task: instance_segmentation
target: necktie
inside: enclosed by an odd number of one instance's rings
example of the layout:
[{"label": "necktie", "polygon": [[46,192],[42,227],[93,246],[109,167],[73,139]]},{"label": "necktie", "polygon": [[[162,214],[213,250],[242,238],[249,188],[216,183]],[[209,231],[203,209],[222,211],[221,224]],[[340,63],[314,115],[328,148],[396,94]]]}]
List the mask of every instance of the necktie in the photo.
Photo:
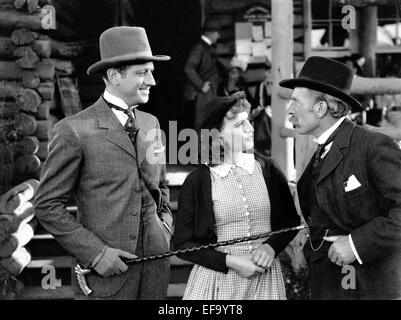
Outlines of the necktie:
[{"label": "necktie", "polygon": [[134,145],[135,145],[136,139],[139,129],[138,124],[137,126],[136,118],[133,111],[133,108],[131,108],[125,109],[118,106],[112,104],[108,102],[109,107],[123,112],[128,116],[128,120],[126,122],[124,126],[124,128],[131,140]]},{"label": "necktie", "polygon": [[335,136],[336,135],[331,135],[324,144],[319,144],[316,151],[314,155],[314,167],[316,167],[321,159],[322,155],[324,152],[326,146],[330,144],[334,140]]}]

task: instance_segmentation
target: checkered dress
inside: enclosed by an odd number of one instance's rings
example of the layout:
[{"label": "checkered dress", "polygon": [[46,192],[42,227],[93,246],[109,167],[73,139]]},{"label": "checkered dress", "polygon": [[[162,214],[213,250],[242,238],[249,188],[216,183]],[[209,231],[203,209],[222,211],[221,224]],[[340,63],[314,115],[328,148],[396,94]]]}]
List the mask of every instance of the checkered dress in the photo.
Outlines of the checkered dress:
[{"label": "checkered dress", "polygon": [[[233,167],[226,177],[221,177],[211,170],[213,210],[215,215],[216,225],[214,226],[218,241],[223,241],[270,231],[270,200],[260,164],[255,162],[254,172],[250,174],[245,170],[239,167]],[[241,277],[234,269],[229,269],[227,274],[196,265],[192,269],[186,288],[183,299],[188,300],[247,300],[286,299],[285,287],[279,260],[275,259],[271,267],[266,273],[247,278]],[[254,249],[258,248],[265,239],[261,239],[217,248],[216,250],[222,251],[233,255],[250,255]]]}]

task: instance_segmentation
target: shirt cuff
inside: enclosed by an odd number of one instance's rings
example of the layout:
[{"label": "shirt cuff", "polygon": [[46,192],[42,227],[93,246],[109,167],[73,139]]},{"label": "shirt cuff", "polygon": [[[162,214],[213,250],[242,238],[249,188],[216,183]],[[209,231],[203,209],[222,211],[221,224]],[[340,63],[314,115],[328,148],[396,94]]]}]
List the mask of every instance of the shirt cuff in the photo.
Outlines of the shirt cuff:
[{"label": "shirt cuff", "polygon": [[362,265],[363,263],[358,254],[353,242],[351,234],[350,233],[348,237],[350,245],[354,255],[355,255],[356,258],[359,263],[360,264]]}]

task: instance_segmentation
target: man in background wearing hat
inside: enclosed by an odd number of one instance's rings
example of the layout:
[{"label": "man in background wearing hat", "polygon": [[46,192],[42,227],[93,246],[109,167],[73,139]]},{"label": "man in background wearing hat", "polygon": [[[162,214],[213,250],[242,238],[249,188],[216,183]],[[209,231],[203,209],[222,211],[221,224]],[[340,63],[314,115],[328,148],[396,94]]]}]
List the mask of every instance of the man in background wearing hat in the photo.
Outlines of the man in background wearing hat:
[{"label": "man in background wearing hat", "polygon": [[298,133],[313,135],[318,143],[317,150],[298,182],[298,192],[301,208],[310,230],[309,242],[305,234],[298,234],[296,242],[300,247],[304,246],[305,255],[308,261],[311,278],[311,291],[313,299],[388,299],[401,298],[401,152],[389,137],[369,131],[349,121],[346,117],[351,107],[360,108],[360,104],[349,95],[353,76],[351,69],[345,65],[331,59],[311,56],[306,62],[298,78],[281,81],[280,85],[284,87],[294,89],[288,111],[290,119]]},{"label": "man in background wearing hat", "polygon": [[[100,37],[101,60],[92,65],[88,70],[89,75],[101,73],[106,86],[104,93],[97,102],[83,111],[59,122],[54,126],[48,157],[45,163],[36,200],[36,215],[41,223],[77,261],[84,268],[92,267],[96,271],[86,277],[89,287],[94,291],[89,297],[115,299],[166,299],[170,271],[169,260],[164,259],[127,266],[122,260],[165,252],[169,250],[172,222],[164,164],[159,161],[165,158],[159,130],[154,136],[151,131],[159,128],[158,120],[152,115],[135,109],[138,105],[148,102],[151,87],[155,85],[153,75],[154,61],[170,60],[168,56],[153,56],[144,28],[135,27],[114,27],[104,31]],[[78,210],[77,219],[65,209],[70,195],[74,196]],[[73,276],[73,282],[78,298],[84,298]]]},{"label": "man in background wearing hat", "polygon": [[185,116],[190,115],[194,115],[194,126],[195,128],[199,127],[199,120],[202,116],[203,112],[203,108],[208,101],[217,96],[217,92],[218,86],[221,80],[219,73],[222,67],[219,63],[214,47],[220,37],[219,26],[206,22],[200,41],[193,47],[188,56],[184,70],[187,77],[187,80],[184,91],[184,97],[186,101],[186,105]]}]

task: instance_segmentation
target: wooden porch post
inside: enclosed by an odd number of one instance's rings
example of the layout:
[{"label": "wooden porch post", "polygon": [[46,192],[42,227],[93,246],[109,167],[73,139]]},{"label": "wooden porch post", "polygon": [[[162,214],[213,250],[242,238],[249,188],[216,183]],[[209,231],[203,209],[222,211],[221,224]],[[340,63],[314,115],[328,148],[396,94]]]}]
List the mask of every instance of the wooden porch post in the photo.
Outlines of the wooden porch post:
[{"label": "wooden porch post", "polygon": [[364,66],[364,77],[375,77],[376,69],[376,60],[375,56],[376,52],[376,45],[378,20],[377,15],[377,6],[371,6],[369,7],[363,7],[358,10],[357,18],[358,46],[359,53],[363,55],[366,59],[366,63]]},{"label": "wooden porch post", "polygon": [[280,130],[284,127],[286,119],[286,105],[288,101],[279,96],[279,82],[283,79],[292,77],[293,61],[293,0],[288,0],[284,1],[280,0],[271,0],[272,16],[272,73],[274,81],[272,89],[272,157],[278,164],[287,177],[291,174],[292,160],[292,149],[287,138],[283,138],[280,134]]}]

